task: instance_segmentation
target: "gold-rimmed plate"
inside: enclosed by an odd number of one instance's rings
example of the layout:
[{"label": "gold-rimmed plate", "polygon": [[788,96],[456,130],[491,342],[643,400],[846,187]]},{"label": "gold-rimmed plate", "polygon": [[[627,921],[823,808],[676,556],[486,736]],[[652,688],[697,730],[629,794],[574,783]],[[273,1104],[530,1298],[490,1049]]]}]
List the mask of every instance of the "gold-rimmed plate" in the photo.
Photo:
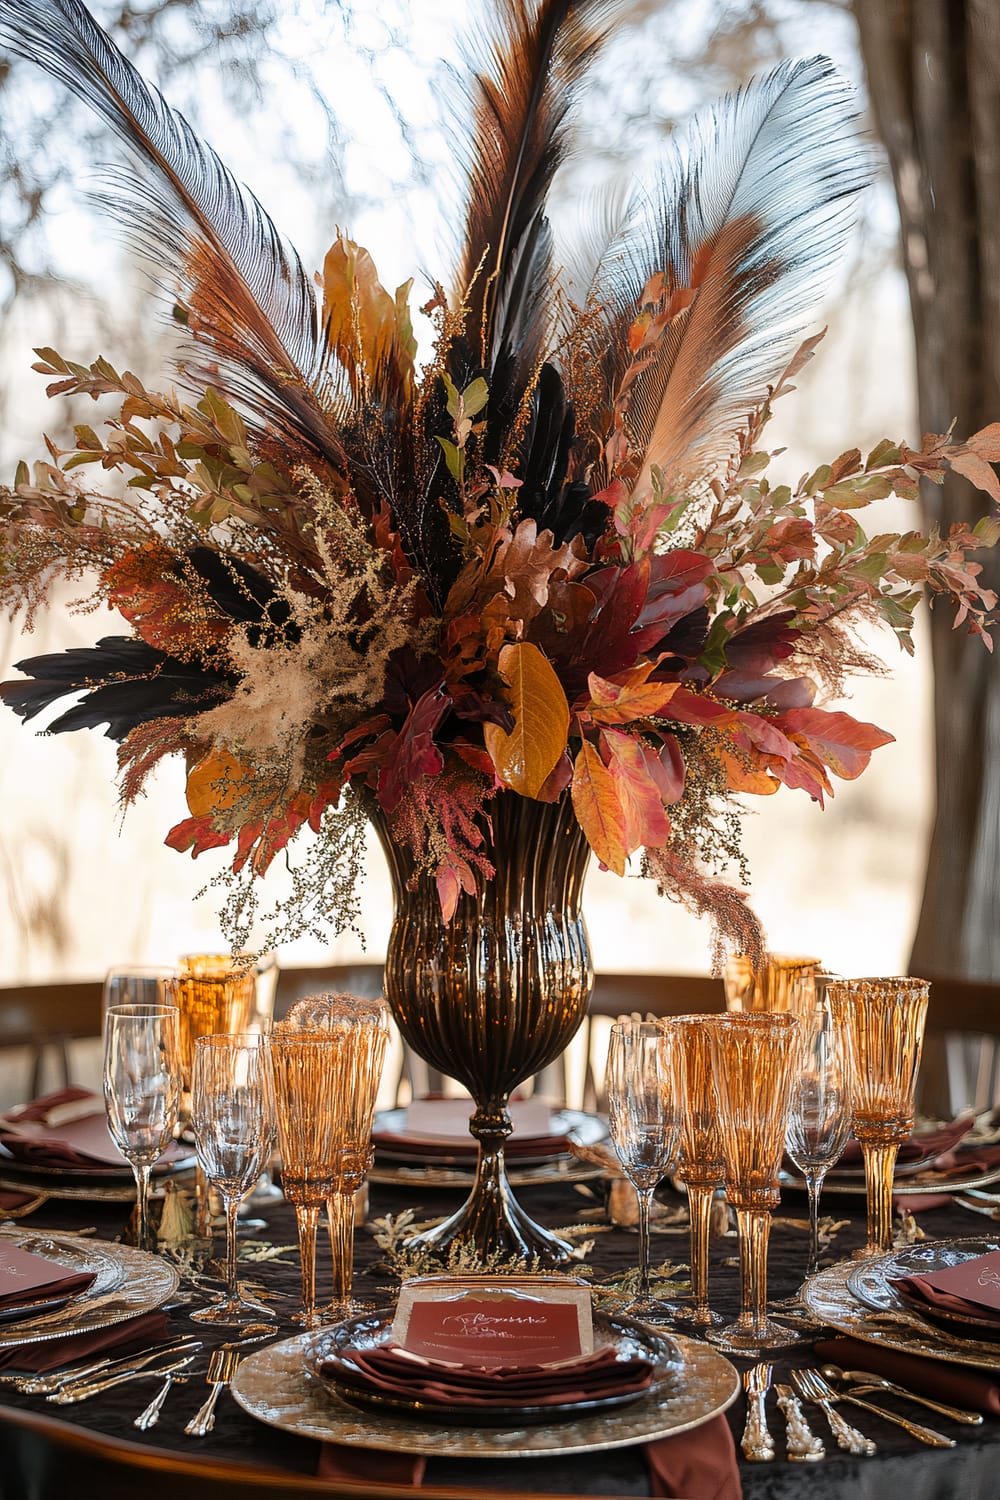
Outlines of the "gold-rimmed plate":
[{"label": "gold-rimmed plate", "polygon": [[310,1438],[375,1450],[461,1458],[535,1458],[625,1447],[694,1429],[726,1410],[740,1391],[739,1375],[733,1365],[712,1347],[670,1333],[678,1355],[677,1380],[668,1390],[645,1396],[633,1404],[572,1420],[521,1428],[471,1428],[364,1413],[336,1397],[313,1372],[318,1352],[330,1330],[320,1330],[275,1344],[244,1359],[232,1384],[232,1394],[245,1412],[266,1424]]},{"label": "gold-rimmed plate", "polygon": [[68,1233],[36,1230],[10,1223],[0,1229],[3,1238],[30,1253],[40,1255],[73,1272],[90,1272],[96,1277],[89,1288],[56,1310],[21,1319],[11,1326],[0,1326],[0,1349],[62,1337],[123,1322],[158,1307],[172,1295],[179,1283],[178,1271],[157,1256],[126,1246],[97,1241]]},{"label": "gold-rimmed plate", "polygon": [[[898,1308],[875,1309],[865,1306],[850,1289],[850,1278],[858,1268],[858,1261],[848,1260],[821,1271],[806,1281],[801,1294],[804,1305],[815,1320],[835,1330],[876,1346],[900,1352],[920,1355],[931,1359],[1000,1373],[1000,1349],[995,1341],[984,1341],[958,1335],[925,1321],[909,1311]],[[895,1254],[864,1263],[873,1267],[883,1260],[896,1260]]]},{"label": "gold-rimmed plate", "polygon": [[932,1325],[953,1328],[960,1336],[992,1341],[1000,1340],[1000,1322],[983,1311],[981,1316],[930,1305],[896,1284],[900,1278],[934,1274],[1000,1249],[1000,1236],[985,1236],[944,1241],[926,1241],[877,1259],[858,1263],[849,1280],[849,1289],[860,1302],[876,1311],[905,1309]]}]

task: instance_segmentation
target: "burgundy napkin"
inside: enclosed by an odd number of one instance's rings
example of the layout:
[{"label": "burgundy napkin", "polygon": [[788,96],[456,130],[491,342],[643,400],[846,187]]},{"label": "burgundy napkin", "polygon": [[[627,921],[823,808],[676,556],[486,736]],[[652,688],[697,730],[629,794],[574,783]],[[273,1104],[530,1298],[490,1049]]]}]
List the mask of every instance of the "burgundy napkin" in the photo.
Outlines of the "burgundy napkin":
[{"label": "burgundy napkin", "polygon": [[0,1369],[10,1368],[33,1373],[43,1373],[94,1355],[125,1353],[134,1348],[150,1347],[168,1338],[169,1320],[166,1313],[157,1309],[125,1322],[100,1329],[89,1330],[72,1336],[57,1338],[0,1349]]},{"label": "burgundy napkin", "polygon": [[[68,1168],[87,1171],[128,1170],[127,1161],[115,1144],[108,1129],[103,1101],[86,1089],[71,1087],[45,1096],[6,1114],[0,1121],[0,1142],[17,1161],[27,1165]],[[93,1108],[88,1114],[53,1124],[48,1123],[49,1114],[62,1105],[84,1104],[92,1100]],[[184,1154],[183,1148],[172,1142],[160,1160],[164,1161]]]},{"label": "burgundy napkin", "polygon": [[741,1500],[742,1489],[733,1435],[726,1418],[720,1414],[696,1429],[645,1444],[644,1455],[649,1472],[651,1495],[688,1500]]},{"label": "burgundy napkin", "polygon": [[[897,1155],[897,1164],[902,1165],[925,1160],[937,1168],[937,1159],[953,1151],[969,1132],[975,1121],[971,1115],[964,1115],[935,1130],[912,1135],[900,1144]],[[852,1137],[849,1141],[839,1161],[831,1170],[831,1176],[839,1170],[855,1171],[863,1167],[863,1154],[860,1144]],[[963,1169],[970,1163],[972,1153],[963,1153],[960,1162]]]},{"label": "burgundy napkin", "polygon": [[[682,1500],[742,1500],[742,1489],[733,1437],[725,1417],[718,1416],[697,1429],[646,1444],[644,1450],[652,1495]],[[317,1470],[318,1477],[330,1480],[355,1480],[421,1486],[427,1461],[423,1456],[390,1453],[326,1443],[322,1445]]]},{"label": "burgundy napkin", "polygon": [[644,1359],[619,1360],[612,1348],[560,1366],[529,1365],[485,1370],[433,1361],[411,1354],[392,1344],[370,1350],[348,1349],[322,1363],[321,1374],[336,1383],[361,1393],[408,1400],[418,1399],[428,1405],[447,1407],[456,1405],[507,1406],[559,1405],[592,1400],[615,1394],[639,1393],[651,1384],[653,1365]]},{"label": "burgundy napkin", "polygon": [[1000,1326],[1000,1310],[968,1300],[960,1295],[935,1287],[922,1275],[891,1278],[890,1284],[907,1294],[909,1298],[926,1306],[932,1311],[936,1309],[945,1312],[950,1312],[985,1320]]},{"label": "burgundy napkin", "polygon": [[69,1271],[51,1259],[33,1254],[14,1244],[3,1241],[0,1245],[0,1311],[58,1297],[70,1298],[88,1289],[94,1283],[96,1272]]},{"label": "burgundy napkin", "polygon": [[950,1404],[990,1414],[1000,1414],[1000,1384],[996,1378],[982,1371],[891,1350],[846,1337],[817,1342],[815,1349],[819,1361],[836,1364],[841,1368],[868,1372],[881,1376],[916,1392]]}]

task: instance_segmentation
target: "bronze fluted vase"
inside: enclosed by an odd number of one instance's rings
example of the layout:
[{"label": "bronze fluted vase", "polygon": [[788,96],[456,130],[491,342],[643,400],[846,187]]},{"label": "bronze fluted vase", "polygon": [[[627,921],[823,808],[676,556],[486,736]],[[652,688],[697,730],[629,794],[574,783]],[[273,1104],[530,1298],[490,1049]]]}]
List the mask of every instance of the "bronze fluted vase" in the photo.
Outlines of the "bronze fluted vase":
[{"label": "bronze fluted vase", "polygon": [[535,1223],[517,1203],[505,1171],[504,1146],[512,1128],[506,1102],[517,1085],[555,1059],[566,1047],[584,1018],[594,978],[581,900],[590,851],[567,796],[554,803],[537,802],[506,791],[492,802],[483,851],[496,870],[492,880],[481,880],[475,897],[462,892],[452,922],[444,925],[434,879],[416,871],[409,849],[395,841],[378,811],[373,819],[388,860],[395,897],[395,913],[385,964],[385,995],[405,1040],[428,1064],[465,1085],[476,1104],[469,1128],[479,1147],[476,1177],[469,1198],[457,1213],[418,1239],[422,1246],[444,1251],[456,1240],[473,1242],[482,1254],[498,1251],[555,1264],[567,1258],[571,1247]]}]

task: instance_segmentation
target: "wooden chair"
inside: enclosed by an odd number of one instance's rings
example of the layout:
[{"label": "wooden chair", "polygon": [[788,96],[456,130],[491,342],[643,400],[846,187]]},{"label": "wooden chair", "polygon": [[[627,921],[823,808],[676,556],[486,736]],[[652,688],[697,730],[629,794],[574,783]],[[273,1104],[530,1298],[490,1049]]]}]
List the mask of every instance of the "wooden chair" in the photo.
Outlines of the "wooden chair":
[{"label": "wooden chair", "polygon": [[30,1090],[24,1097],[35,1098],[42,1092],[42,1069],[47,1052],[55,1052],[63,1087],[71,1081],[71,1068],[68,1047],[72,1041],[101,1037],[103,983],[101,980],[65,983],[27,984],[0,989],[0,1049],[26,1048],[31,1052]]},{"label": "wooden chair", "polygon": [[585,1048],[585,1065],[582,1106],[585,1110],[605,1109],[607,1101],[603,1085],[603,1062],[610,1025],[618,1016],[636,1013],[642,1017],[652,1015],[658,1018],[695,1013],[725,1011],[725,998],[722,980],[711,976],[659,974],[597,973],[588,1014],[582,1029]]}]

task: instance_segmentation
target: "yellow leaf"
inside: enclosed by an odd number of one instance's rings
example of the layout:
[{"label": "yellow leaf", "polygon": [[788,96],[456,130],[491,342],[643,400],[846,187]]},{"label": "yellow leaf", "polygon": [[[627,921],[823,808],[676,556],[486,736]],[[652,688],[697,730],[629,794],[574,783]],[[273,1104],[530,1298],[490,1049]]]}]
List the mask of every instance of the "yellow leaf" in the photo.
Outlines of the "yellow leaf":
[{"label": "yellow leaf", "polygon": [[593,850],[602,863],[619,875],[624,875],[626,858],[625,837],[625,820],[612,775],[605,766],[596,748],[585,740],[575,761],[571,795],[576,816]]},{"label": "yellow leaf", "polygon": [[412,334],[405,298],[407,287],[400,287],[395,301],[379,281],[374,262],[368,250],[339,234],[325,257],[323,272],[323,315],[329,339],[357,390],[360,375],[369,382],[376,382],[384,366],[394,362],[404,385],[408,385],[413,363]]},{"label": "yellow leaf", "polygon": [[499,779],[521,795],[536,798],[566,747],[569,725],[569,710],[564,691],[554,670],[542,652],[531,643],[522,642],[502,647],[497,669],[510,688],[509,702],[515,726],[509,735],[496,724],[484,724],[485,743]]}]

